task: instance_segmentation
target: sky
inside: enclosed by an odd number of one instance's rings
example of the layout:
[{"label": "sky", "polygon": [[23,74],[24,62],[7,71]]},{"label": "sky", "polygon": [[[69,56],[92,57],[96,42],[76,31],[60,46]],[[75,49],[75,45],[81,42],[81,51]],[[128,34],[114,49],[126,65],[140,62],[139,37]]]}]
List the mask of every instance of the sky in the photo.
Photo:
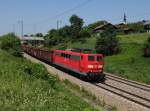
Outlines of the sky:
[{"label": "sky", "polygon": [[114,24],[116,24],[122,22],[124,13],[126,13],[127,18],[127,22],[134,22],[139,21],[144,19],[149,20],[150,20],[150,0],[0,0],[0,35],[6,34],[10,32],[14,32],[18,35],[22,34],[21,33],[21,24],[17,21],[23,21],[23,24],[24,34],[33,34],[38,32],[47,33],[49,29],[56,28],[57,26],[57,21],[59,21],[59,27],[63,27],[65,25],[69,25],[69,17],[74,14],[75,14],[84,19],[84,25],[87,25],[96,21],[102,20],[106,20]]}]

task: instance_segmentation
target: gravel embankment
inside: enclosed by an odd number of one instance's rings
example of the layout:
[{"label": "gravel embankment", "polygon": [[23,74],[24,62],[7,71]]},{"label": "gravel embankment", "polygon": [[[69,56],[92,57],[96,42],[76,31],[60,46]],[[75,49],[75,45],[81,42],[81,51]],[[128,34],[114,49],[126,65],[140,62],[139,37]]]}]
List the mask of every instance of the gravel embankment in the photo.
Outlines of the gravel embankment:
[{"label": "gravel embankment", "polygon": [[124,84],[120,82],[114,81],[116,80],[107,79],[105,83],[117,88],[121,89],[128,92],[139,96],[150,100],[150,92],[148,91],[137,88],[136,87],[125,84]]}]

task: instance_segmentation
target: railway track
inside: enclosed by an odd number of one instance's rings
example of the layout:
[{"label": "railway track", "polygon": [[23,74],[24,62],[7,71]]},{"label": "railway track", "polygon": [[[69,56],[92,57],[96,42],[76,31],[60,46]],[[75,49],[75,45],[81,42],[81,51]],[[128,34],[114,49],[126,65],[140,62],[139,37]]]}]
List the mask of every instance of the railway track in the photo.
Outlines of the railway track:
[{"label": "railway track", "polygon": [[106,79],[109,79],[120,82],[124,84],[125,84],[138,88],[142,90],[149,91],[150,93],[150,85],[144,84],[130,80],[119,77],[108,73],[106,73]]},{"label": "railway track", "polygon": [[149,99],[147,102],[147,99],[143,99],[139,96],[135,95],[133,95],[125,91],[111,87],[111,86],[104,84],[92,84],[94,85],[105,90],[107,90],[107,91],[119,96],[131,101],[142,106],[150,109],[150,104]]},{"label": "railway track", "polygon": [[[95,87],[95,88],[91,90],[94,91],[93,93],[97,95],[99,98],[98,94],[103,100],[103,98],[107,98],[106,100],[109,104],[113,104],[114,105],[114,101],[118,109],[122,110],[122,105],[127,111],[130,105],[131,110],[132,108],[133,110],[134,111],[149,111],[150,107],[150,86],[145,84],[143,84],[136,82],[121,78],[122,77],[115,76],[110,74],[106,74],[106,79],[105,83],[92,83],[82,82],[87,85],[80,84],[79,80],[77,83],[77,84],[82,85],[86,87],[90,85]],[[58,72],[56,71],[56,73],[60,73]],[[109,93],[106,94],[106,92],[107,92]],[[53,67],[52,70],[54,70]],[[60,74],[61,76],[63,75],[61,74]],[[96,91],[98,91],[98,92],[94,92]],[[103,93],[104,91],[105,93]],[[112,100],[113,102],[111,102]],[[121,108],[120,106],[121,104]]]},{"label": "railway track", "polygon": [[107,90],[107,91],[124,98],[129,100],[142,106],[150,109],[150,86],[145,84],[143,84],[136,82],[130,80],[124,79],[120,77],[109,74],[106,74],[106,79],[105,83],[94,83],[93,85],[97,86],[95,87],[101,88],[105,90]]}]

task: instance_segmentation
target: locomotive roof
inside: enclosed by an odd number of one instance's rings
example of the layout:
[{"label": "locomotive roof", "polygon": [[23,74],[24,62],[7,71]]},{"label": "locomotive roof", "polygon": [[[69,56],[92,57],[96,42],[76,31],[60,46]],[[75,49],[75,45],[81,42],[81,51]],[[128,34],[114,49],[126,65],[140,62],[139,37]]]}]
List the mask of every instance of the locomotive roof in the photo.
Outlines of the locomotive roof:
[{"label": "locomotive roof", "polygon": [[[26,47],[34,48],[38,50],[47,51],[45,52],[52,51],[56,52],[54,51],[58,52],[71,54],[80,55],[82,54],[87,55],[101,55],[103,54],[99,54],[89,53],[83,53],[82,50],[85,50],[89,51],[90,50],[91,52],[91,49],[80,49],[82,51],[78,52],[74,51],[72,51],[72,49],[68,50],[48,50],[40,48],[36,48],[28,45],[23,45]],[[80,50],[78,49],[76,47],[77,50]],[[74,50],[75,49],[73,49],[73,50]]]},{"label": "locomotive roof", "polygon": [[83,54],[88,55],[103,55],[101,54],[95,54],[91,53],[93,54],[89,53],[90,54],[86,53],[79,52],[75,52],[68,50],[54,50],[54,51],[63,53],[74,54],[79,55]]}]

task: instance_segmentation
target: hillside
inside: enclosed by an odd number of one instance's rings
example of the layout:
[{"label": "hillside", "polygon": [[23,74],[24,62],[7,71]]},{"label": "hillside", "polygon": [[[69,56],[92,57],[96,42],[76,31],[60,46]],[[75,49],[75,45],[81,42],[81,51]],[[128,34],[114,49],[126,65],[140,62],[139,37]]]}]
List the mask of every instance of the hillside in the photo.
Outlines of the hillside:
[{"label": "hillside", "polygon": [[7,53],[1,50],[0,51],[0,111],[38,111],[89,111],[95,111],[95,109],[85,102],[80,98],[71,93],[67,88],[63,86],[57,78],[52,76],[48,76],[48,73],[42,65],[37,64],[33,64],[26,60],[27,59],[13,57]]},{"label": "hillside", "polygon": [[150,58],[144,58],[142,55],[144,54],[142,53],[143,45],[144,41],[146,40],[149,35],[150,34],[130,34],[132,35],[118,36],[119,37],[122,49],[122,52],[120,54],[112,56],[106,57],[105,60],[106,61],[105,70],[107,72],[111,72],[118,75],[129,79],[134,80],[145,83],[150,84]]},{"label": "hillside", "polygon": [[[150,58],[144,58],[142,52],[143,44],[147,38],[150,34],[149,34],[143,33],[145,34],[139,34],[121,35],[117,36],[119,39],[122,50],[120,54],[112,56],[109,56],[105,57],[105,72],[109,72],[129,79],[138,81],[150,84]],[[67,43],[67,46],[70,48],[76,47],[81,48],[90,48],[94,49],[95,47],[96,41],[96,37],[93,36],[93,37],[87,39],[86,42],[82,43],[83,42],[70,43],[72,42]],[[60,45],[59,45],[53,48],[58,48],[62,46]]]}]

